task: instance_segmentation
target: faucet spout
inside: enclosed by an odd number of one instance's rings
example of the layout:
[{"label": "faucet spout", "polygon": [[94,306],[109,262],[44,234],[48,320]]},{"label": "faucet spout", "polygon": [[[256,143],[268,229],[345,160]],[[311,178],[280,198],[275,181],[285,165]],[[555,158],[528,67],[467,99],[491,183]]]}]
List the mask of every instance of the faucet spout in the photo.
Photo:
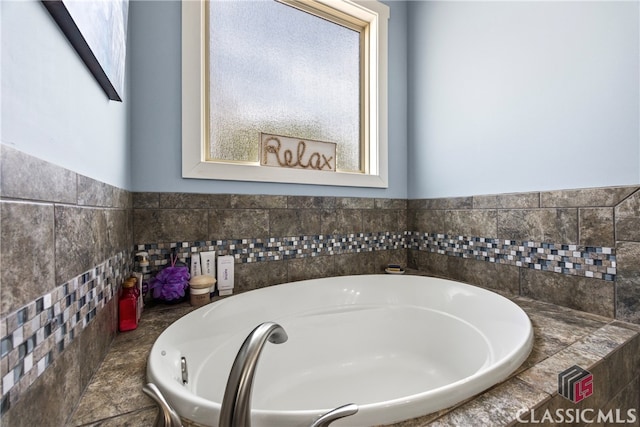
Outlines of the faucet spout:
[{"label": "faucet spout", "polygon": [[273,322],[265,322],[256,327],[246,338],[239,351],[232,366],[223,398],[218,427],[250,427],[251,403],[251,396],[254,376],[258,360],[262,350],[267,340],[277,345],[284,342],[289,338],[281,326]]},{"label": "faucet spout", "polygon": [[317,419],[310,427],[328,427],[332,422],[345,417],[356,414],[358,411],[358,405],[351,403],[337,408],[326,413]]}]

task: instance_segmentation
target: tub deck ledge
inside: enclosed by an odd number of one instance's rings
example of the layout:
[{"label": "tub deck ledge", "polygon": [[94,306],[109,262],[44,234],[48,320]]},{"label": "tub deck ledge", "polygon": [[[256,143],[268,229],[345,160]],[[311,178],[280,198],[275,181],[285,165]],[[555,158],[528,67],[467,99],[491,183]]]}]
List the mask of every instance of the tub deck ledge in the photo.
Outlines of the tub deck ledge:
[{"label": "tub deck ledge", "polygon": [[[527,360],[507,380],[472,398],[455,406],[435,413],[393,424],[397,427],[452,425],[478,425],[479,420],[484,425],[524,425],[528,417],[541,418],[547,408],[553,413],[558,408],[586,408],[607,411],[621,407],[622,415],[635,408],[636,417],[640,419],[640,410],[637,406],[640,399],[640,326],[622,322],[522,297],[505,295],[521,307],[529,315],[534,328],[535,340],[533,349]],[[157,411],[155,403],[143,393],[142,388],[146,380],[146,364],[151,347],[162,331],[176,320],[194,309],[185,303],[172,306],[155,306],[146,308],[138,328],[130,332],[118,334],[104,360],[83,394],[67,425],[72,426],[99,425],[103,427],[128,425],[139,426],[152,425]],[[559,373],[576,364],[592,373],[594,388],[593,394],[577,405],[557,393],[557,377]]]}]

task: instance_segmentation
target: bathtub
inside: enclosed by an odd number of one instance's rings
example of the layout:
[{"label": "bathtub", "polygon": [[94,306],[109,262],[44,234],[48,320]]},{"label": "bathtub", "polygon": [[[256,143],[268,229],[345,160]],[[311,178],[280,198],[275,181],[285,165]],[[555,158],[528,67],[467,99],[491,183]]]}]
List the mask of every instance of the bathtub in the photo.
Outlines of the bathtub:
[{"label": "bathtub", "polygon": [[[269,287],[244,293],[215,302],[194,311],[175,322],[162,333],[152,347],[147,366],[148,381],[154,383],[182,418],[204,425],[217,426],[222,398],[234,358],[247,335],[259,324],[269,320],[279,323],[289,336],[283,344],[266,343],[259,359],[253,387],[252,425],[273,427],[308,426],[323,413],[347,403],[355,403],[359,409],[356,414],[335,422],[332,426],[367,426],[392,423],[424,415],[456,404],[507,378],[527,358],[533,343],[532,325],[526,314],[513,302],[488,290],[448,280],[427,277],[392,275],[360,275],[308,280]],[[184,356],[189,377],[184,385],[180,362]]]}]

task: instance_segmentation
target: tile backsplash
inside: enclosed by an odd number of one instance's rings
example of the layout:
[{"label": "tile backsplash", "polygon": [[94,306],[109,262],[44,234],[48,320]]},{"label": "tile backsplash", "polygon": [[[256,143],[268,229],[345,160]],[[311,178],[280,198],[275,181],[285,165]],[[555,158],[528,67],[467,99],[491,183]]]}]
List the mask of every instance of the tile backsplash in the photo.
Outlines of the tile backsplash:
[{"label": "tile backsplash", "polygon": [[[133,254],[142,250],[149,252],[152,273],[166,265],[170,254],[176,253],[184,262],[200,251],[216,251],[218,255],[233,255],[236,263],[236,292],[297,280],[340,275],[381,273],[388,263],[402,264],[437,275],[630,322],[640,322],[640,186],[413,200],[369,198],[127,192],[67,171],[2,145],[1,191],[3,262],[1,266],[0,357],[3,423],[28,416],[63,425],[108,348],[117,331],[117,293],[122,280],[138,267]],[[41,409],[37,415],[31,412],[35,404]]]},{"label": "tile backsplash", "polygon": [[389,262],[404,264],[437,275],[534,298],[609,317],[640,323],[639,255],[640,245],[635,234],[640,208],[640,187],[611,187],[604,188],[451,198],[413,200],[288,196],[179,194],[171,193],[133,193],[134,241],[137,249],[149,252],[153,270],[166,264],[170,253],[176,253],[186,262],[192,254],[202,251],[216,251],[218,255],[235,256],[241,291],[288,281],[344,274],[380,273]]},{"label": "tile backsplash", "polygon": [[218,255],[233,255],[235,259],[236,289],[245,290],[291,281],[348,274],[370,274],[383,272],[388,263],[407,264],[404,238],[406,227],[406,199],[390,199],[290,196],[151,193],[133,193],[134,244],[137,249],[149,252],[152,271],[168,263],[169,254],[176,253],[185,263],[195,253],[203,251],[216,251]]},{"label": "tile backsplash", "polygon": [[436,275],[488,287],[634,323],[640,323],[640,226],[640,186],[599,188],[433,199],[409,200],[407,223],[411,238],[408,250],[409,265]]},{"label": "tile backsplash", "polygon": [[90,323],[110,302],[117,293],[119,285],[124,279],[131,266],[130,251],[123,251],[93,269],[73,278],[20,309],[7,315],[4,321],[6,330],[0,342],[1,346],[0,357],[2,361],[2,407],[8,410],[12,399],[16,399],[42,375],[45,371],[83,331]]},{"label": "tile backsplash", "polygon": [[1,145],[0,160],[0,228],[3,258],[0,268],[0,376],[2,425],[27,425],[29,420],[46,425],[63,425],[106,353],[117,330],[116,296],[119,286],[132,269],[131,193],[77,174]]}]

